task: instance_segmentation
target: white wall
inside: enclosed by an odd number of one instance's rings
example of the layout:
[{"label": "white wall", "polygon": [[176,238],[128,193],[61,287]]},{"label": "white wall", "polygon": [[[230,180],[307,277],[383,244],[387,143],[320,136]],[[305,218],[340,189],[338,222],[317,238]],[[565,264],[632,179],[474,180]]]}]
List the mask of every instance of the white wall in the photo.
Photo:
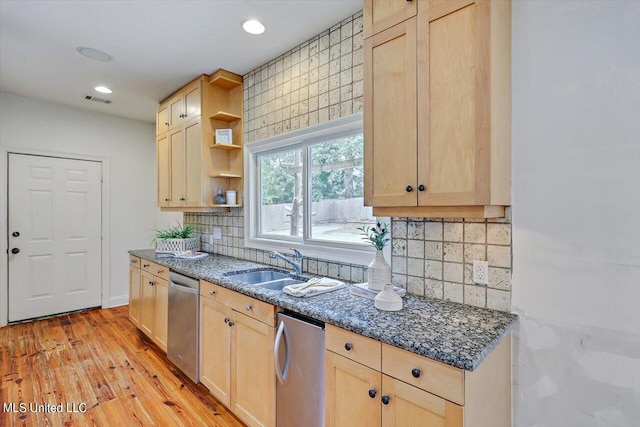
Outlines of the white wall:
[{"label": "white wall", "polygon": [[[0,96],[0,144],[4,147],[13,147],[50,152],[100,157],[108,160],[110,182],[108,182],[110,205],[109,265],[103,267],[109,269],[110,282],[102,285],[110,294],[110,305],[126,304],[128,300],[128,283],[127,250],[151,247],[152,229],[182,219],[182,214],[161,214],[156,206],[155,137],[154,124],[86,111],[54,103],[2,92]],[[0,307],[6,306],[6,292],[0,292]],[[0,197],[7,197],[4,188]],[[5,315],[0,322],[7,320]]]},{"label": "white wall", "polygon": [[640,421],[640,1],[526,1],[513,1],[513,282],[512,309],[522,317],[514,345],[514,426],[637,426]]}]

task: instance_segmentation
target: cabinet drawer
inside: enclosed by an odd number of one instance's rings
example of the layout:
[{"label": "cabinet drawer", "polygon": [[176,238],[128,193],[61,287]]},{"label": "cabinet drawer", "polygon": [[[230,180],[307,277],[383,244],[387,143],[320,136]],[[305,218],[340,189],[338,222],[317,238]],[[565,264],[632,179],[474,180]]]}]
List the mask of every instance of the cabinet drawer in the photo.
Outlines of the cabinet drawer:
[{"label": "cabinet drawer", "polygon": [[382,369],[383,373],[460,405],[464,405],[464,375],[462,370],[386,344],[382,344]]},{"label": "cabinet drawer", "polygon": [[379,371],[381,368],[381,343],[377,341],[337,327],[327,324],[326,327],[325,338],[326,348],[331,351],[338,354]]},{"label": "cabinet drawer", "polygon": [[130,266],[137,267],[135,268],[140,268],[140,258],[132,255],[130,255],[129,258],[129,262]]},{"label": "cabinet drawer", "polygon": [[142,269],[146,271],[155,276],[168,280],[169,278],[169,268],[160,265],[143,259],[141,261]]},{"label": "cabinet drawer", "polygon": [[244,314],[250,317],[260,321],[270,326],[275,326],[275,319],[276,307],[272,305],[228,289],[203,280],[201,280],[200,293],[202,296],[225,305],[236,311]]}]

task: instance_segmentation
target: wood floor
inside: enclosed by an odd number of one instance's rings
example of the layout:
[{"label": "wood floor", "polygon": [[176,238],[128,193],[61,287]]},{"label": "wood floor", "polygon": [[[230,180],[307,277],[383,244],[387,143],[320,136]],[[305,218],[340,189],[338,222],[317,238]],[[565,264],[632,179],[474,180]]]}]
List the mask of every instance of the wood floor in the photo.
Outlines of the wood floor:
[{"label": "wood floor", "polygon": [[[201,385],[196,385],[173,366],[157,346],[146,339],[127,318],[128,306],[111,309],[96,310],[0,328],[0,405],[0,426],[43,426],[47,425],[98,426],[242,426],[241,422],[236,418]],[[62,405],[63,412],[30,412],[34,404]],[[86,404],[86,412],[65,412],[83,409],[82,403]],[[26,406],[26,412],[20,412],[20,403]],[[5,404],[15,404],[12,409]]]}]

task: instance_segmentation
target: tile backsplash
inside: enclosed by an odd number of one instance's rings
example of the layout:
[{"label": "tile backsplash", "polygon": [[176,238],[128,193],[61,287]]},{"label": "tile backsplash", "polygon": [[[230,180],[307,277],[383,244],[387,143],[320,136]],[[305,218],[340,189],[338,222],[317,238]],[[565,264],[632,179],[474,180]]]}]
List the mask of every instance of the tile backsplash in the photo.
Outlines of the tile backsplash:
[{"label": "tile backsplash", "polygon": [[[359,12],[244,76],[244,141],[249,142],[280,134],[362,111],[363,79],[363,49],[362,12]],[[505,218],[497,220],[397,218],[391,218],[392,236],[392,280],[410,293],[505,311],[510,310],[511,282],[511,231],[510,208]],[[244,248],[244,208],[232,208],[230,213],[184,213],[184,224],[194,224],[197,231],[203,234],[203,249],[209,252],[260,262],[288,269],[283,261],[270,259],[267,251]],[[366,281],[366,266],[334,262],[306,257],[303,262],[304,272],[358,282]],[[487,260],[489,264],[489,286],[479,286],[471,283],[472,260]],[[208,244],[208,238],[215,228],[220,228],[222,238],[214,241],[214,245]]]}]

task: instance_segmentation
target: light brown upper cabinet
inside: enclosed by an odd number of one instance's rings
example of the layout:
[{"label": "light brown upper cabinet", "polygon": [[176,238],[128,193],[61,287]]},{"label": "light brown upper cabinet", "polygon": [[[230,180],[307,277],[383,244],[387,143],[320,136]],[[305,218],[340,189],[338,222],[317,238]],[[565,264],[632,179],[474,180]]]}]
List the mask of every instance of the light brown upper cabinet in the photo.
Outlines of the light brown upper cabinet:
[{"label": "light brown upper cabinet", "polygon": [[393,26],[416,15],[417,11],[417,6],[418,0],[364,0],[363,27],[364,37],[367,38]]},{"label": "light brown upper cabinet", "polygon": [[[224,70],[219,70],[211,76],[203,75],[188,84],[161,103],[157,115],[157,127],[158,206],[167,211],[189,211],[194,212],[227,210],[231,207],[242,205],[242,179],[243,175],[242,136],[243,90],[242,77]],[[218,188],[237,191],[238,204],[234,206],[213,204],[213,197]],[[216,129],[232,129],[233,144],[216,144],[214,136]]]},{"label": "light brown upper cabinet", "polygon": [[[504,207],[510,204],[510,140],[511,128],[510,27],[511,3],[507,0],[424,0],[417,2],[417,17],[406,20],[365,40],[365,204],[374,206],[374,215],[418,217],[498,217],[504,215]],[[415,49],[408,38],[415,36]]]},{"label": "light brown upper cabinet", "polygon": [[202,87],[201,82],[197,79],[187,85],[169,99],[166,103],[167,106],[168,128],[180,127],[183,123],[200,116],[202,109]]},{"label": "light brown upper cabinet", "polygon": [[162,104],[158,109],[157,113],[156,122],[156,135],[160,136],[168,131],[169,127],[168,104]]}]

